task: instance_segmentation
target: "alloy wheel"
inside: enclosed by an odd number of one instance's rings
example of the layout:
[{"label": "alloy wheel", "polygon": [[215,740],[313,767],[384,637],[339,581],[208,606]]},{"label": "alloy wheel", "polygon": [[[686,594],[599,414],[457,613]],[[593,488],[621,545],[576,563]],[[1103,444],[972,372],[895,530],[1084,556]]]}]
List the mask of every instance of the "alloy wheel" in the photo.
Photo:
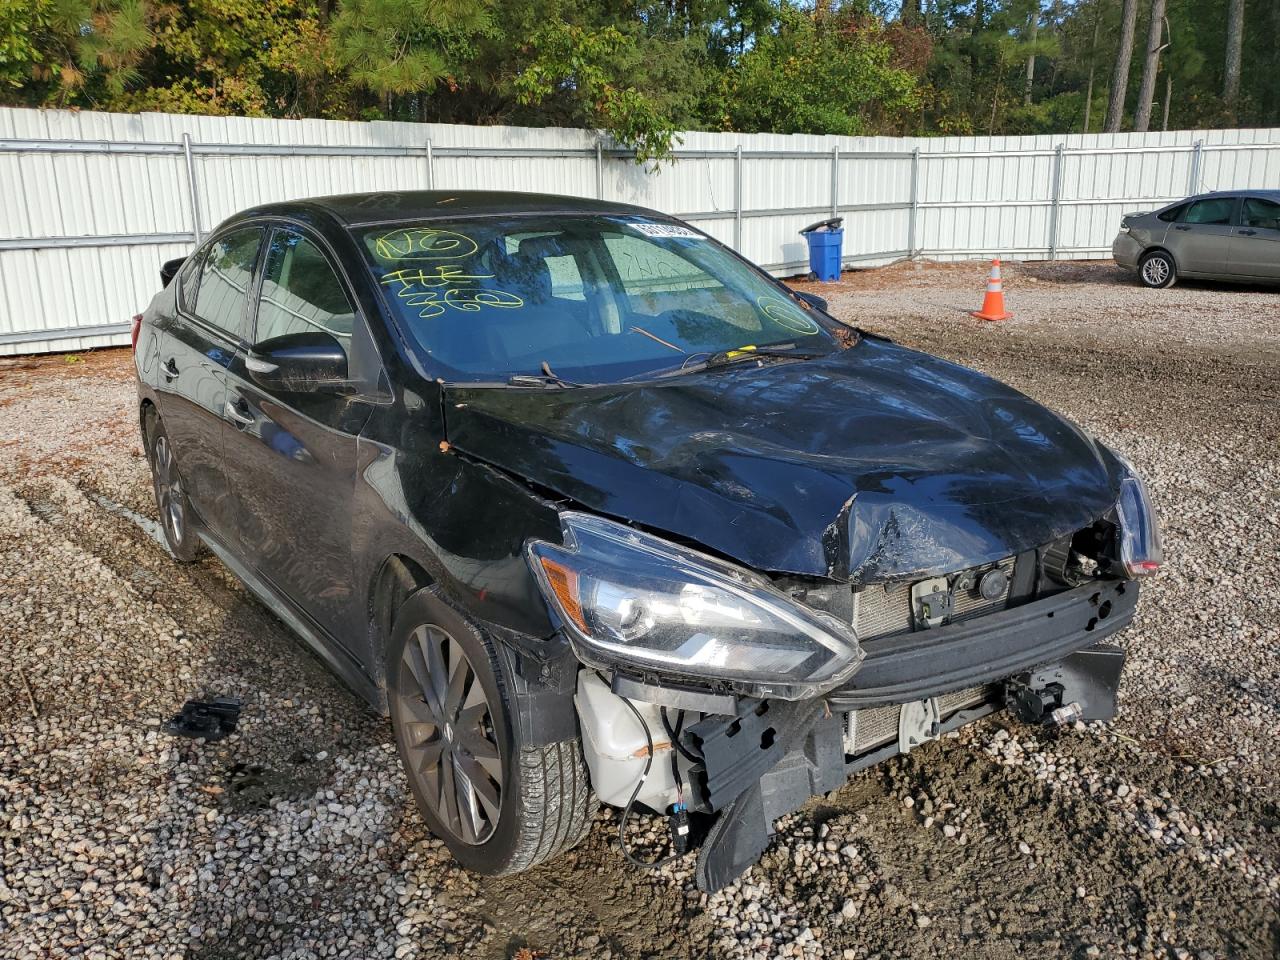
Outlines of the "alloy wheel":
[{"label": "alloy wheel", "polygon": [[501,755],[490,705],[479,677],[460,644],[440,626],[428,624],[417,627],[407,640],[402,657],[400,687],[404,734],[413,774],[421,779],[425,799],[434,814],[458,840],[474,846],[485,842],[494,833],[500,817],[503,781]]},{"label": "alloy wheel", "polygon": [[176,544],[182,544],[185,528],[185,499],[181,479],[174,466],[172,452],[166,436],[162,435],[156,438],[153,449],[153,468],[157,499],[161,520],[172,542]]},{"label": "alloy wheel", "polygon": [[1149,285],[1157,286],[1164,283],[1168,279],[1169,273],[1169,263],[1162,257],[1155,256],[1148,259],[1143,266],[1143,277]]}]

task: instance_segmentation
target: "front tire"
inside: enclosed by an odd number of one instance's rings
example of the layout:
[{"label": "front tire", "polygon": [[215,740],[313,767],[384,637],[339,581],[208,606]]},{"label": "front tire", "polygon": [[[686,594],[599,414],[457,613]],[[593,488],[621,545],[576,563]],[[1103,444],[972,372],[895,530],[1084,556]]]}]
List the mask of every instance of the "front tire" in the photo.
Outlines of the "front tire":
[{"label": "front tire", "polygon": [[414,593],[400,608],[393,627],[388,672],[388,702],[398,750],[417,805],[432,833],[441,839],[464,868],[493,876],[524,871],[573,847],[588,833],[593,809],[579,742],[575,739],[539,747],[523,744],[514,716],[514,704],[507,668],[493,642],[431,587]]},{"label": "front tire", "polygon": [[147,415],[146,426],[147,453],[152,473],[153,485],[161,526],[167,546],[176,560],[186,563],[196,560],[201,552],[201,544],[194,522],[194,516],[170,441],[158,414],[151,410]]},{"label": "front tire", "polygon": [[1138,271],[1139,277],[1145,286],[1157,289],[1171,287],[1176,281],[1177,275],[1176,268],[1172,256],[1164,251],[1154,251],[1145,255],[1140,262]]}]

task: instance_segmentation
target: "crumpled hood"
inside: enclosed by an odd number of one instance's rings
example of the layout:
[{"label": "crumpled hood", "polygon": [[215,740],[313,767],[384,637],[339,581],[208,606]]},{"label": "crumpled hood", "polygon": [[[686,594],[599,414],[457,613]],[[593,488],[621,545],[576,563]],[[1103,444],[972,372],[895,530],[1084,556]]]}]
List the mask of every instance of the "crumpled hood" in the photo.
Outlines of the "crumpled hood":
[{"label": "crumpled hood", "polygon": [[814,361],[732,366],[645,385],[540,390],[448,387],[444,399],[450,445],[603,514],[692,540],[760,571],[829,577],[863,583],[946,572],[1003,558],[1086,526],[1115,504],[1119,481],[1113,457],[1083,431],[1020,393],[975,371],[879,339],[865,338],[852,348]]}]

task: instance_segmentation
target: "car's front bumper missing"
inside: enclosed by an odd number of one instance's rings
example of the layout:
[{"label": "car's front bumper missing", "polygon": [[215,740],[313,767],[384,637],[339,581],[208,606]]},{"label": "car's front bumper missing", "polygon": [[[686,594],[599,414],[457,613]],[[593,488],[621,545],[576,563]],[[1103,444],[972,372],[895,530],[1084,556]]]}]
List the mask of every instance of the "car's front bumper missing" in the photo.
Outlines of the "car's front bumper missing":
[{"label": "car's front bumper missing", "polygon": [[1095,581],[1055,595],[960,623],[905,635],[862,641],[866,657],[849,684],[827,696],[832,711],[849,711],[934,697],[999,680],[1037,665],[1053,662],[1118,631],[1131,622],[1139,593],[1136,581]]},{"label": "car's front bumper missing", "polygon": [[1099,581],[960,624],[865,643],[867,658],[851,683],[819,701],[740,701],[737,716],[707,716],[689,729],[686,739],[702,755],[705,772],[701,808],[719,814],[699,854],[697,880],[702,890],[719,890],[753,864],[767,846],[774,821],[798,808],[811,797],[840,788],[850,775],[1008,706],[1020,718],[1039,723],[1060,707],[1080,719],[1111,719],[1124,652],[1099,642],[1131,622],[1139,590],[1133,581]]}]

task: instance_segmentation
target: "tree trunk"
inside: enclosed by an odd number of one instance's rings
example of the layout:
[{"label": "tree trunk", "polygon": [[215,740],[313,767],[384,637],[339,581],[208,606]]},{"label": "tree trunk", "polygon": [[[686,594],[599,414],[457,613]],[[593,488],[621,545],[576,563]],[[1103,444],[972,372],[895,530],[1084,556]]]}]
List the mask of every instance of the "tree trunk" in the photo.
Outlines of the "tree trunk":
[{"label": "tree trunk", "polygon": [[1164,101],[1162,107],[1162,131],[1168,131],[1169,114],[1172,97],[1172,90],[1173,82],[1172,73],[1166,69],[1166,80]]},{"label": "tree trunk", "polygon": [[977,39],[985,28],[986,8],[984,0],[975,0],[974,6],[970,40],[969,60],[970,64],[970,83],[976,93],[980,66],[980,56]]},{"label": "tree trunk", "polygon": [[996,84],[993,92],[991,110],[988,128],[988,136],[993,136],[997,114],[999,99],[1002,92],[1003,81],[1005,72],[1006,64],[1003,53],[998,59],[998,67]]},{"label": "tree trunk", "polygon": [[1084,114],[1083,133],[1087,134],[1089,132],[1094,84],[1097,46],[1100,24],[1100,9],[1095,6],[1092,40],[1090,50],[1089,70]]},{"label": "tree trunk", "polygon": [[1223,98],[1230,111],[1234,114],[1239,93],[1245,6],[1244,0],[1230,0],[1228,12],[1227,39],[1224,67],[1224,75]]},{"label": "tree trunk", "polygon": [[1031,13],[1030,36],[1030,41],[1032,45],[1032,51],[1027,57],[1024,93],[1024,105],[1031,106],[1036,58],[1034,50],[1034,45],[1038,37],[1039,23],[1039,11],[1037,3],[1037,9]]},{"label": "tree trunk", "polygon": [[1123,0],[1120,40],[1112,79],[1105,125],[1105,131],[1109,133],[1119,132],[1123,118],[1136,21],[1137,7],[1137,0]]},{"label": "tree trunk", "polygon": [[1152,0],[1144,68],[1134,120],[1134,131],[1144,132],[1148,130],[1161,53],[1165,49],[1162,41],[1164,26],[1165,0]]}]

